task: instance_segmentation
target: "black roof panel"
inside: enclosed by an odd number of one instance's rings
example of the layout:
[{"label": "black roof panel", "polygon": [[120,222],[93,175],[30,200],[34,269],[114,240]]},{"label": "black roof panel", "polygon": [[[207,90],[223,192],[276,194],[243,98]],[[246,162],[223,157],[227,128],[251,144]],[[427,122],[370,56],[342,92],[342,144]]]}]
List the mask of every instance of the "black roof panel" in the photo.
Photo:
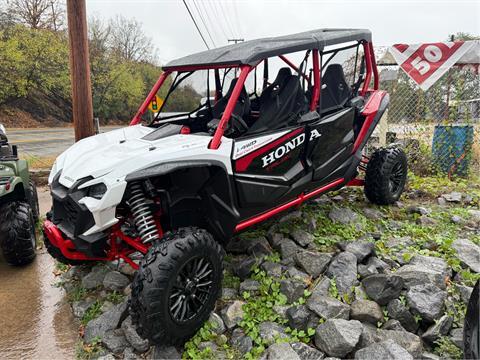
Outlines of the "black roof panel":
[{"label": "black roof panel", "polygon": [[326,46],[359,40],[371,41],[371,31],[364,29],[320,29],[300,33],[276,37],[257,39],[221,47],[189,55],[169,62],[162,68],[169,69],[185,66],[220,65],[239,65],[243,64],[254,65],[259,61],[269,57],[315,48],[321,50]]}]

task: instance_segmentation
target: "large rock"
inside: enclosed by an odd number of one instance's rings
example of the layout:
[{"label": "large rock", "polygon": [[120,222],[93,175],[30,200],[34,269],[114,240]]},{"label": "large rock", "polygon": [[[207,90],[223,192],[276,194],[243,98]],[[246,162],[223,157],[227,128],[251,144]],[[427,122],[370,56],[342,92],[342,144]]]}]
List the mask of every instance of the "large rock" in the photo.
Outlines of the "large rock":
[{"label": "large rock", "polygon": [[325,354],[318,350],[301,342],[295,342],[290,344],[293,349],[298,355],[302,360],[320,360],[324,358]]},{"label": "large rock", "polygon": [[355,359],[362,360],[413,360],[413,357],[402,347],[392,340],[386,340],[386,341],[375,343],[365,348],[358,350],[355,354]]},{"label": "large rock", "polygon": [[156,345],[154,349],[150,358],[152,360],[168,359],[169,360],[180,360],[181,358],[181,354],[175,347],[171,346],[166,347],[162,345]]},{"label": "large rock", "polygon": [[388,340],[392,340],[398,344],[410,353],[415,359],[420,358],[423,348],[422,342],[419,336],[406,331],[386,330],[380,330],[379,334],[382,341]]},{"label": "large rock", "polygon": [[221,316],[214,312],[212,312],[209,317],[209,321],[212,326],[212,330],[215,334],[219,335],[224,333],[226,331],[226,327]]},{"label": "large rock", "polygon": [[382,341],[381,335],[380,332],[381,330],[377,328],[378,327],[369,323],[362,323],[362,334],[360,338],[360,341],[357,347],[357,349],[363,348],[375,343],[378,342]]},{"label": "large rock", "polygon": [[404,284],[403,279],[400,277],[395,275],[379,274],[374,274],[362,280],[362,284],[367,294],[370,298],[376,302],[381,305],[386,305],[389,301],[398,297],[399,296]]},{"label": "large rock", "polygon": [[296,243],[302,247],[305,248],[314,242],[314,236],[310,233],[302,229],[296,229],[291,232],[291,236]]},{"label": "large rock", "polygon": [[84,342],[89,343],[97,337],[102,338],[108,331],[116,329],[120,324],[121,320],[126,316],[128,306],[126,301],[113,307],[95,319],[90,321],[86,326],[84,332]]},{"label": "large rock", "polygon": [[366,207],[362,209],[362,211],[365,217],[371,220],[376,220],[376,221],[380,220],[385,217],[384,216],[383,214],[380,210],[373,208]]},{"label": "large rock", "polygon": [[336,299],[329,296],[319,295],[312,294],[307,301],[308,308],[322,318],[327,319],[336,318],[345,319],[349,318],[350,309],[349,305],[343,303]]},{"label": "large rock", "polygon": [[88,290],[96,289],[98,287],[102,285],[103,285],[103,281],[106,275],[109,271],[110,270],[106,267],[102,265],[97,265],[92,268],[92,269],[90,273],[86,275],[82,278],[82,287]]},{"label": "large rock", "polygon": [[149,348],[149,341],[141,337],[137,332],[136,327],[132,323],[131,317],[129,315],[123,322],[121,326],[126,338],[132,347],[137,351],[141,353],[147,351]]},{"label": "large rock", "polygon": [[332,257],[332,255],[328,253],[322,253],[304,250],[296,253],[295,258],[295,263],[304,270],[310,275],[315,278],[324,272]]},{"label": "large rock", "polygon": [[117,271],[109,271],[105,276],[103,281],[103,285],[106,289],[116,291],[122,291],[130,282],[129,278],[126,276]]},{"label": "large rock", "polygon": [[392,299],[388,304],[387,308],[388,316],[399,321],[400,323],[407,331],[415,333],[417,330],[419,325],[415,320],[415,318],[406,306],[398,299]]},{"label": "large rock", "polygon": [[331,285],[331,281],[328,277],[324,276],[320,278],[314,283],[314,285],[312,291],[312,296],[328,296],[329,294],[329,290]]},{"label": "large rock", "polygon": [[81,319],[85,314],[90,307],[96,302],[96,300],[92,298],[88,298],[83,300],[78,301],[74,301],[72,304],[72,309],[74,316]]},{"label": "large rock", "polygon": [[239,277],[239,278],[243,280],[247,278],[251,273],[253,267],[259,265],[261,262],[260,258],[255,257],[253,256],[249,256],[249,257],[232,262],[232,269],[235,275]]},{"label": "large rock", "polygon": [[245,302],[237,300],[232,303],[228,304],[223,310],[222,308],[221,315],[227,328],[231,329],[239,324],[243,319],[244,315],[243,306]]},{"label": "large rock", "polygon": [[312,279],[311,276],[302,271],[298,270],[295,266],[290,266],[287,270],[287,274],[290,278],[295,279],[301,281],[305,284],[310,284]]},{"label": "large rock", "polygon": [[254,292],[258,291],[260,287],[260,283],[256,280],[250,279],[246,279],[240,284],[239,291],[241,294],[246,291],[247,292]]},{"label": "large rock", "polygon": [[283,260],[291,260],[291,262],[293,262],[295,254],[302,249],[292,240],[288,239],[283,239],[279,245],[278,248]]},{"label": "large rock", "polygon": [[411,264],[405,265],[399,268],[395,273],[395,274],[403,279],[406,287],[409,288],[413,286],[420,285],[427,283],[432,284],[442,289],[446,289],[445,279],[446,281],[446,274],[437,270],[436,268],[430,266],[418,263],[416,264]]},{"label": "large rock", "polygon": [[356,300],[351,304],[350,313],[350,318],[356,320],[363,322],[367,322],[371,323],[375,325],[379,322],[383,320],[383,313],[381,308],[376,302],[368,300]]},{"label": "large rock", "polygon": [[356,285],[357,281],[357,259],[355,255],[351,253],[347,252],[342,252],[337,256],[333,259],[328,268],[326,273],[328,277],[335,279],[337,288],[340,295],[348,294],[348,295],[352,293],[352,287]]},{"label": "large rock", "polygon": [[251,350],[253,346],[253,342],[250,336],[245,335],[244,331],[240,328],[236,328],[232,333],[230,340],[230,343],[242,356]]},{"label": "large rock", "polygon": [[274,343],[278,339],[286,339],[289,337],[286,333],[284,328],[280,325],[274,322],[264,322],[259,325],[259,334],[261,338],[265,344],[270,345]]},{"label": "large rock", "polygon": [[357,213],[352,210],[348,208],[345,208],[333,207],[328,215],[331,220],[335,223],[340,223],[345,225],[350,224],[356,223],[357,222],[359,217]]},{"label": "large rock", "polygon": [[302,360],[299,356],[293,349],[290,344],[285,342],[277,343],[270,346],[267,350],[267,354],[268,360]]},{"label": "large rock", "polygon": [[288,303],[292,303],[296,301],[303,296],[304,292],[305,284],[299,281],[292,279],[284,279],[286,280],[281,280],[280,285],[280,292],[286,296]]},{"label": "large rock", "polygon": [[480,273],[480,247],[467,239],[458,239],[453,242],[452,247],[457,251],[457,256],[461,261],[464,265],[468,266],[471,270],[477,273]]},{"label": "large rock", "polygon": [[431,344],[432,344],[442,336],[446,336],[449,332],[451,328],[453,323],[453,319],[448,315],[444,315],[437,321],[426,330],[421,336],[423,340]]},{"label": "large rock", "polygon": [[385,330],[391,330],[406,331],[405,329],[398,320],[394,319],[389,319],[382,325],[382,329]]},{"label": "large rock", "polygon": [[360,322],[356,320],[352,320],[350,321],[342,319],[329,319],[317,327],[315,337],[315,344],[320,350],[331,356],[343,358],[355,348],[359,341],[362,333],[362,326]]},{"label": "large rock", "polygon": [[380,273],[384,273],[392,268],[391,267],[391,266],[384,261],[376,257],[370,257],[367,262],[366,264],[369,268],[371,266],[375,267],[379,274]]},{"label": "large rock", "polygon": [[455,345],[461,349],[463,349],[464,344],[463,340],[463,335],[464,329],[462,328],[454,328],[456,329],[452,329],[450,333],[450,339]]},{"label": "large rock", "polygon": [[281,264],[269,261],[266,261],[261,264],[261,268],[265,271],[268,276],[277,278],[281,277],[282,273],[282,266]]},{"label": "large rock", "polygon": [[452,193],[444,194],[441,196],[448,202],[452,202],[457,203],[461,202],[462,198],[462,193],[458,192],[450,192]]},{"label": "large rock", "polygon": [[297,329],[307,331],[309,322],[312,316],[312,314],[305,305],[300,305],[298,306],[294,306],[287,309],[286,314],[286,319],[287,317],[289,327]]},{"label": "large rock", "polygon": [[105,347],[112,352],[116,354],[121,354],[129,344],[122,330],[122,329],[109,330],[111,331],[106,332],[102,338],[102,342]]},{"label": "large rock", "polygon": [[414,242],[410,236],[405,236],[403,237],[392,237],[385,241],[385,247],[386,247],[392,250],[398,250],[403,249],[414,244]]},{"label": "large rock", "polygon": [[352,241],[350,242],[343,242],[339,243],[339,247],[344,251],[354,254],[357,258],[358,262],[361,262],[374,253],[374,243],[365,241]]},{"label": "large rock", "polygon": [[413,312],[420,315],[425,320],[429,322],[433,322],[443,314],[444,307],[444,303],[446,299],[447,293],[435,286],[429,283],[425,283],[427,284],[414,286],[409,289],[406,295],[409,305]]}]

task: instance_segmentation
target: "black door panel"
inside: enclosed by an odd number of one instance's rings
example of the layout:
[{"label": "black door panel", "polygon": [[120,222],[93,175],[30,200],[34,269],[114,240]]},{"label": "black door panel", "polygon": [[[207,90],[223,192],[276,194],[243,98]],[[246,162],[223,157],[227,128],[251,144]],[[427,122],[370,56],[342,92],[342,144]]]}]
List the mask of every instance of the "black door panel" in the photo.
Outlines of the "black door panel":
[{"label": "black door panel", "polygon": [[346,161],[351,155],[353,149],[354,137],[353,125],[355,113],[354,108],[347,108],[329,115],[308,126],[307,135],[310,140],[307,146],[307,160],[314,172],[313,177],[314,181],[323,179],[330,175],[338,166]]},{"label": "black door panel", "polygon": [[240,212],[246,214],[262,212],[278,205],[298,193],[295,188],[305,183],[299,180],[305,177],[306,173],[304,161],[306,141],[305,127],[287,129],[255,137],[250,137],[246,139],[240,139],[235,143],[233,154],[243,154],[233,160],[234,176]]}]

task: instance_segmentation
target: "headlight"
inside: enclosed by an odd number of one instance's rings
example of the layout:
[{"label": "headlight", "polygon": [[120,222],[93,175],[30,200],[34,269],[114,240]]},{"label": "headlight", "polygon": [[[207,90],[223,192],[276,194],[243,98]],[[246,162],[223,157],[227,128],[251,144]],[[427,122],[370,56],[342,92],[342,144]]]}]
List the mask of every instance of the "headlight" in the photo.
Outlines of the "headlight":
[{"label": "headlight", "polygon": [[107,188],[105,184],[103,183],[97,183],[99,184],[92,185],[88,190],[88,196],[96,199],[100,200],[106,192],[107,190]]}]

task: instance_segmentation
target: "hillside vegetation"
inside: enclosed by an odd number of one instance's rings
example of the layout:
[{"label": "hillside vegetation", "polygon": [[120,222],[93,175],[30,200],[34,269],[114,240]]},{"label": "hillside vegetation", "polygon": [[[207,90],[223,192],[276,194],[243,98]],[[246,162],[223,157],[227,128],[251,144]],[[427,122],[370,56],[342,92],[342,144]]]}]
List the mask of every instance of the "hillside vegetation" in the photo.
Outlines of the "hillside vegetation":
[{"label": "hillside vegetation", "polygon": [[[66,28],[65,11],[60,1],[42,0],[7,0],[3,6],[0,2],[0,122],[10,127],[55,126],[67,126],[72,120],[68,33]],[[97,18],[89,18],[89,46],[94,114],[103,123],[113,123],[126,122],[131,118],[162,71],[157,60],[156,49],[151,40],[144,34],[140,24],[135,20],[118,16],[106,22]],[[191,94],[192,88],[184,88],[185,94]]]}]

